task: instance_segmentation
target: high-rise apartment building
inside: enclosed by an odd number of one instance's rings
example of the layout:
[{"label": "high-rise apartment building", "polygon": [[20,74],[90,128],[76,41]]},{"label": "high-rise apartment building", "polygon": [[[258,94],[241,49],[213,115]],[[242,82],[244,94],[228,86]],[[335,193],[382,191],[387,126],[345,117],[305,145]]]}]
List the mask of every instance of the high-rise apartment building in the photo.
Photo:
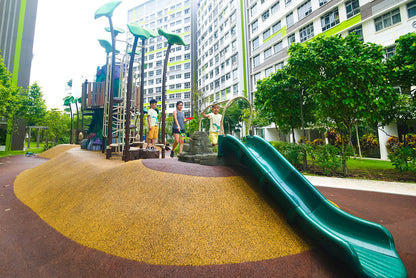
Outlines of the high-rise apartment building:
[{"label": "high-rise apartment building", "polygon": [[[191,0],[149,0],[128,11],[128,23],[137,22],[144,28],[157,31],[160,28],[181,35],[187,46],[182,46],[176,45],[172,46],[169,56],[166,90],[166,105],[167,113],[172,113],[176,107],[175,105],[178,100],[184,101],[184,110],[186,118],[191,115],[191,75],[191,25],[192,21],[191,8]],[[156,99],[161,106],[162,94],[162,83],[163,65],[166,53],[167,46],[167,42],[164,37],[160,36],[156,38],[151,38],[146,41],[145,70],[144,91],[145,105],[147,105],[151,99]],[[136,75],[140,75],[140,65],[133,68]],[[139,63],[142,55],[136,55],[136,59]],[[133,39],[131,35],[128,39],[132,44]]]},{"label": "high-rise apartment building", "polygon": [[243,1],[231,0],[222,1],[214,0],[198,1],[196,28],[197,53],[198,99],[198,106],[205,107],[212,103],[230,99],[236,96],[244,96],[251,99],[248,80],[248,60],[246,39],[246,31],[244,5]]},{"label": "high-rise apartment building", "polygon": [[386,57],[394,54],[394,43],[396,39],[405,34],[416,31],[416,1],[406,0],[306,0],[247,0],[247,7],[250,49],[250,74],[253,92],[256,88],[256,81],[283,67],[288,59],[288,48],[293,43],[304,42],[316,36],[323,35],[346,34],[354,32],[362,37],[364,41],[380,44],[386,47]]},{"label": "high-rise apartment building", "polygon": [[5,0],[0,0],[0,53],[9,72],[13,74],[12,79],[14,84],[25,89],[29,86],[31,65],[33,54],[33,44],[38,0],[15,0],[11,1]]}]

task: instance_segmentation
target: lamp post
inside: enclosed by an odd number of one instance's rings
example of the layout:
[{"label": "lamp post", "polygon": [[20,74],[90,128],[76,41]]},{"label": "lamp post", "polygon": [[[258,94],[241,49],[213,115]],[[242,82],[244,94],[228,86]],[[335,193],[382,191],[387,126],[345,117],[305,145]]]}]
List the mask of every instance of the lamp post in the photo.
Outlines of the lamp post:
[{"label": "lamp post", "polygon": [[130,124],[130,117],[131,113],[130,109],[132,89],[133,73],[133,68],[134,58],[136,50],[137,44],[139,37],[142,41],[142,47],[141,80],[140,105],[140,135],[142,139],[143,133],[143,93],[144,63],[144,59],[145,49],[144,44],[145,40],[151,37],[158,37],[157,33],[147,30],[141,27],[136,23],[128,24],[128,28],[133,35],[134,39],[132,50],[130,55],[130,59],[128,73],[126,103],[126,112],[125,135],[125,146],[123,150],[123,155],[122,157],[123,161],[129,161],[129,156]]},{"label": "lamp post", "polygon": [[[168,45],[164,63],[162,82],[162,144],[164,145],[166,144],[165,133],[165,125],[166,119],[165,121],[166,116],[165,113],[166,91],[166,84],[167,70],[167,66],[170,50],[172,45],[176,44],[179,45],[186,45],[181,36],[177,35],[178,34],[168,32],[162,29],[158,30],[159,35],[163,36],[164,37],[168,40]],[[165,148],[162,148],[162,158],[165,158]]]},{"label": "lamp post", "polygon": [[116,54],[115,45],[115,37],[116,35],[113,26],[112,20],[111,18],[113,14],[114,9],[122,2],[120,1],[114,1],[106,4],[99,8],[95,13],[94,19],[104,16],[108,18],[112,42],[111,47],[112,45],[112,57],[111,72],[110,91],[109,104],[108,119],[108,123],[106,149],[106,159],[109,159],[111,156],[111,149],[110,145],[112,140],[112,125],[113,103],[114,94],[115,64],[115,52]]}]

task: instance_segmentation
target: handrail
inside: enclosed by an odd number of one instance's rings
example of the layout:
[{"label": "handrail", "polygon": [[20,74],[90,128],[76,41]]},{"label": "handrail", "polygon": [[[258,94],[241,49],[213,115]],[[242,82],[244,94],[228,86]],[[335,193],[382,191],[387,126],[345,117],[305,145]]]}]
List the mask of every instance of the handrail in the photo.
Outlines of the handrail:
[{"label": "handrail", "polygon": [[[204,114],[215,104],[215,105],[219,105],[223,110],[222,118],[221,119],[220,130],[223,130],[223,123],[225,116],[227,108],[228,108],[234,104],[234,102],[238,100],[238,99],[242,99],[246,101],[249,104],[250,114],[248,126],[248,128],[246,129],[250,130],[251,123],[253,110],[250,102],[246,97],[240,96],[239,96],[232,98],[232,99],[214,103],[208,106],[203,110]],[[200,117],[199,122],[199,126],[198,130],[201,131],[202,131],[202,121],[203,117]],[[224,104],[225,102],[225,106],[223,107],[220,105]]]}]

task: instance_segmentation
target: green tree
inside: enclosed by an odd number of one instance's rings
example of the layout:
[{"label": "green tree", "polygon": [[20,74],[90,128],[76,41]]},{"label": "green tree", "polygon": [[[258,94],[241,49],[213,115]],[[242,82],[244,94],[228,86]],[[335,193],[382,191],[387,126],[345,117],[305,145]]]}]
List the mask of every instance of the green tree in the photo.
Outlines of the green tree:
[{"label": "green tree", "polygon": [[40,123],[43,126],[49,127],[48,133],[48,137],[53,140],[54,144],[65,143],[69,143],[70,141],[68,134],[68,130],[70,129],[71,120],[69,115],[57,109],[53,109],[46,112],[45,116]]},{"label": "green tree", "polygon": [[248,104],[246,101],[242,100],[236,100],[231,106],[226,109],[226,114],[222,116],[224,117],[223,124],[224,132],[229,134],[233,131],[236,131],[241,128],[240,122],[244,121],[243,120],[242,115],[243,117],[243,110],[247,108],[248,108]]},{"label": "green tree", "polygon": [[405,121],[414,119],[416,116],[416,89],[411,90],[411,87],[416,85],[416,33],[409,33],[400,37],[396,41],[396,54],[386,61],[390,71],[388,76],[393,85],[400,86],[401,90],[401,95],[399,100],[394,107],[390,107],[385,113],[391,117],[387,120],[393,120],[400,119]]},{"label": "green tree", "polygon": [[22,99],[23,101],[23,105],[24,111],[22,111],[22,115],[26,120],[28,125],[38,125],[38,124],[46,114],[47,109],[41,88],[36,82],[30,86],[28,90],[24,90],[24,94]]},{"label": "green tree", "polygon": [[303,97],[305,91],[298,79],[289,73],[288,68],[284,68],[262,80],[258,81],[254,104],[260,116],[276,124],[283,133],[287,133],[291,132],[294,139],[294,129],[302,127],[302,109],[304,113],[303,117],[306,123],[309,123],[313,122],[313,104],[309,98]]},{"label": "green tree", "polygon": [[[315,101],[319,118],[329,124],[333,124],[341,135],[343,143],[345,139],[351,145],[352,131],[358,121],[370,123],[382,122],[384,118],[383,109],[392,105],[398,99],[395,91],[385,78],[387,69],[384,59],[384,51],[381,46],[371,43],[364,43],[353,33],[344,38],[339,35],[329,37],[321,36],[305,43],[292,45],[289,51],[290,56],[288,63],[292,69],[292,73],[308,87],[308,92]],[[343,169],[344,174],[347,174],[346,162],[349,151],[343,144],[341,149]]]}]

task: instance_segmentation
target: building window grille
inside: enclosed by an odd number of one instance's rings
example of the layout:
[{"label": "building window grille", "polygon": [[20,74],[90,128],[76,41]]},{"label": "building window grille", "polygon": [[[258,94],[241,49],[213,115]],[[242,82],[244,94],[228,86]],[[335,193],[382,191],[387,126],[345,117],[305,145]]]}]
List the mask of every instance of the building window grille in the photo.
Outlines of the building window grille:
[{"label": "building window grille", "polygon": [[269,29],[264,32],[263,33],[263,41],[270,37],[271,35],[271,30]]},{"label": "building window grille", "polygon": [[338,8],[336,8],[336,9],[328,13],[321,17],[321,21],[322,31],[328,30],[338,24],[339,24],[339,15]]},{"label": "building window grille", "polygon": [[273,46],[274,50],[275,54],[276,53],[282,50],[283,48],[283,42],[281,41],[279,42]]},{"label": "building window grille", "polygon": [[396,46],[394,44],[393,46],[387,47],[385,49],[385,54],[386,58],[390,58],[395,55],[396,50]]},{"label": "building window grille", "polygon": [[251,27],[252,26],[251,30],[253,34],[254,33],[258,30],[258,20],[256,20],[252,23]]},{"label": "building window grille", "polygon": [[357,0],[350,0],[345,3],[347,15],[347,18],[350,18],[354,16],[355,15],[360,13],[360,8],[359,1]]},{"label": "building window grille", "polygon": [[272,33],[275,33],[281,29],[281,21],[280,21],[276,23],[272,26]]},{"label": "building window grille", "polygon": [[285,63],[281,62],[275,65],[276,72],[278,70],[279,70],[283,69],[284,65],[284,64]]},{"label": "building window grille", "polygon": [[397,23],[401,22],[400,10],[398,8],[394,10],[383,15],[379,17],[375,18],[375,25],[376,31],[378,31],[393,25]]},{"label": "building window grille", "polygon": [[307,16],[308,15],[312,12],[311,0],[309,0],[303,4],[302,5],[298,7],[298,20],[300,20]]},{"label": "building window grille", "polygon": [[265,50],[264,53],[264,59],[267,59],[268,58],[273,54],[272,49],[273,48],[269,48]]},{"label": "building window grille", "polygon": [[296,42],[295,35],[296,34],[291,34],[293,35],[288,36],[288,42],[289,48],[291,44]]},{"label": "building window grille", "polygon": [[289,14],[286,16],[286,23],[287,27],[289,27],[293,25],[294,23],[294,21],[293,12]]},{"label": "building window grille", "polygon": [[313,37],[314,36],[314,32],[313,23],[311,23],[307,25],[299,30],[300,36],[300,42],[303,42]]},{"label": "building window grille", "polygon": [[273,73],[273,67],[271,67],[265,70],[265,75],[266,77],[270,76],[271,73]]},{"label": "building window grille", "polygon": [[257,12],[257,3],[250,8],[250,13],[253,18]]},{"label": "building window grille", "polygon": [[360,25],[354,28],[349,30],[349,34],[351,33],[355,33],[358,37],[359,35],[360,40],[363,41],[364,41],[362,27],[362,25]]},{"label": "building window grille", "polygon": [[252,42],[252,49],[254,50],[258,48],[259,46],[259,37],[255,38]]},{"label": "building window grille", "polygon": [[270,15],[270,13],[268,9],[266,12],[262,14],[262,20],[264,21],[268,19]]},{"label": "building window grille", "polygon": [[259,65],[260,63],[260,55],[258,55],[254,57],[253,60],[253,66],[255,67]]},{"label": "building window grille", "polygon": [[271,8],[271,14],[273,14],[279,10],[280,8],[280,3],[279,1],[275,3]]},{"label": "building window grille", "polygon": [[413,1],[407,4],[408,17],[410,18],[416,16],[416,1]]}]

